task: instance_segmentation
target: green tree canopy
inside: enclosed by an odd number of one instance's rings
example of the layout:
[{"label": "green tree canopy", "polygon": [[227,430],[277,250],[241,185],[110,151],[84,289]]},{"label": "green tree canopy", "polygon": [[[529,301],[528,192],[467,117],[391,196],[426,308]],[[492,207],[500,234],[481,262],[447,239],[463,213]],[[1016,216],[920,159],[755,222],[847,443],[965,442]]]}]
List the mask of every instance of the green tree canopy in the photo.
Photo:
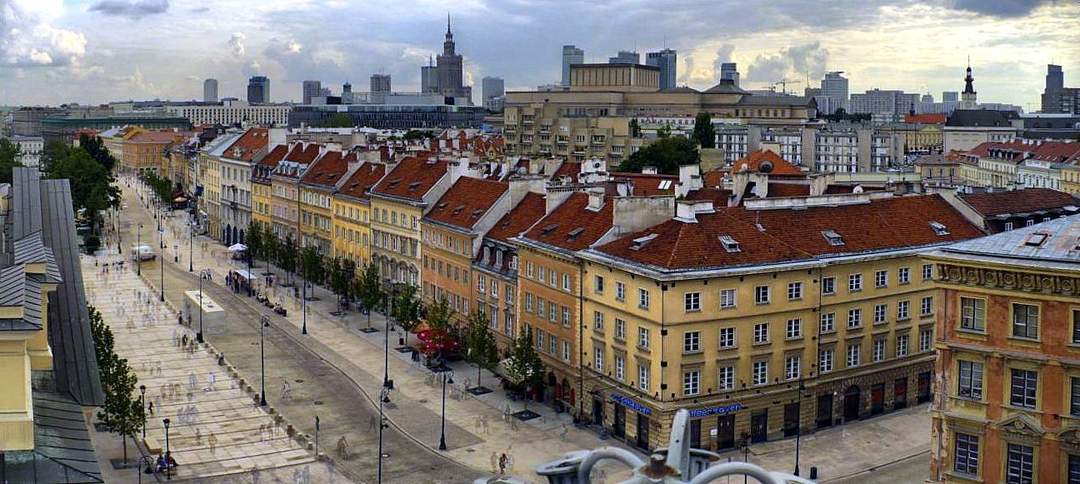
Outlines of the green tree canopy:
[{"label": "green tree canopy", "polygon": [[531,388],[543,384],[544,365],[535,350],[531,331],[521,331],[512,348],[506,366],[506,376],[516,390],[528,392]]},{"label": "green tree canopy", "polygon": [[11,183],[13,179],[13,168],[22,164],[19,162],[20,154],[20,150],[19,146],[6,139],[0,139],[0,183]]},{"label": "green tree canopy", "polygon": [[421,320],[422,305],[418,297],[417,287],[410,284],[405,284],[398,290],[393,302],[392,315],[396,323],[406,331],[405,337],[406,345],[408,341],[408,334],[416,329]]},{"label": "green tree canopy", "polygon": [[477,366],[477,378],[476,389],[483,389],[481,382],[482,369],[493,369],[498,363],[498,349],[494,335],[488,326],[488,320],[486,315],[477,310],[470,314],[465,341],[466,360]]},{"label": "green tree canopy", "polygon": [[94,159],[82,148],[56,150],[52,153],[59,158],[50,159],[46,166],[46,174],[48,178],[65,178],[69,179],[75,211],[85,210],[87,218],[96,221],[101,211],[114,207],[118,207],[120,200],[120,189],[112,184],[114,180],[112,174],[100,163]]},{"label": "green tree canopy", "polygon": [[106,401],[98,414],[98,418],[107,429],[121,435],[124,453],[123,458],[127,462],[126,442],[128,438],[133,438],[145,422],[143,402],[135,396],[135,389],[138,382],[137,378],[125,359],[119,357],[114,350],[114,338],[110,328],[106,325],[100,312],[92,305],[88,305],[90,319],[91,333],[95,346],[96,357]]},{"label": "green tree canopy", "polygon": [[265,241],[263,233],[261,229],[261,224],[253,221],[247,227],[245,240],[249,256],[256,260],[261,260],[265,257],[264,252]]},{"label": "green tree canopy", "polygon": [[291,276],[295,272],[297,263],[296,244],[291,234],[287,234],[285,239],[278,251],[278,265],[283,269]]},{"label": "green tree canopy", "polygon": [[354,281],[354,291],[367,311],[368,328],[371,328],[371,312],[376,310],[382,302],[384,296],[378,268],[375,263],[369,262],[365,267],[359,278]]},{"label": "green tree canopy", "polygon": [[306,280],[317,284],[322,282],[324,278],[324,267],[322,257],[317,248],[309,245],[303,248],[300,261],[301,267],[301,274]]},{"label": "green tree canopy", "polygon": [[660,174],[678,175],[679,166],[698,163],[700,159],[698,151],[689,139],[679,136],[659,139],[635,152],[619,165],[618,170],[626,172],[641,172],[645,166],[655,166]]},{"label": "green tree canopy", "polygon": [[714,148],[716,134],[715,129],[712,123],[710,114],[706,112],[701,112],[696,116],[693,134],[694,140],[700,148]]}]

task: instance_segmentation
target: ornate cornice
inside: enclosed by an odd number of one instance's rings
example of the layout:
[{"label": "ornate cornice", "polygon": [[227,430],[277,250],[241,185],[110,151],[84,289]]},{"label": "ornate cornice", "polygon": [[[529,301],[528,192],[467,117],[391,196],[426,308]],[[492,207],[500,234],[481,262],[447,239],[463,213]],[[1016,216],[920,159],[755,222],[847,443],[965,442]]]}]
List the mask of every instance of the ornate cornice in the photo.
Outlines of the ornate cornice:
[{"label": "ornate cornice", "polygon": [[1011,270],[991,268],[981,268],[939,263],[939,283],[986,287],[987,288],[1072,297],[1080,295],[1080,277],[1070,277],[1062,275],[1040,274]]}]

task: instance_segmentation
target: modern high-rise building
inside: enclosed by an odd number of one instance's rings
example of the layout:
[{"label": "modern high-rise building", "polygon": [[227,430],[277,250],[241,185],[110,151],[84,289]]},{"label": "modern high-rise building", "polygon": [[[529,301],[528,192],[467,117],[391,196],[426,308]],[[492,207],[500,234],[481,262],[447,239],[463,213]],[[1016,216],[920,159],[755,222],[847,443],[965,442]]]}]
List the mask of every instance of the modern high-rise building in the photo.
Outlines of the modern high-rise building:
[{"label": "modern high-rise building", "polygon": [[341,94],[343,104],[353,104],[355,99],[353,94],[351,85],[347,80],[342,87],[342,96]]},{"label": "modern high-rise building", "polygon": [[438,72],[431,57],[430,56],[428,65],[421,67],[421,93],[434,93],[438,92]]},{"label": "modern high-rise building", "polygon": [[840,108],[847,109],[849,100],[849,80],[842,76],[843,71],[833,71],[826,73],[821,83],[822,95],[829,97],[834,110]]},{"label": "modern high-rise building", "polygon": [[1047,73],[1045,79],[1045,91],[1060,90],[1064,88],[1064,77],[1061,65],[1047,64]]},{"label": "modern high-rise building", "polygon": [[951,102],[959,102],[959,92],[953,91],[942,91],[942,101],[946,103]]},{"label": "modern high-rise building", "polygon": [[501,77],[487,76],[482,78],[482,96],[485,101],[494,97],[502,96],[505,94],[504,81]]},{"label": "modern high-rise building", "polygon": [[442,53],[436,56],[436,62],[433,67],[429,58],[429,66],[421,66],[421,90],[425,93],[437,93],[448,99],[452,98],[461,100],[454,102],[471,104],[471,87],[464,85],[463,56],[455,52],[455,43],[451,29],[449,15],[447,21],[447,29],[444,40]]},{"label": "modern high-rise building", "polygon": [[677,54],[676,50],[670,49],[664,49],[657,52],[650,52],[646,54],[646,64],[660,68],[660,86],[661,90],[676,88],[677,70]]},{"label": "modern high-rise building", "polygon": [[562,77],[561,82],[562,86],[570,86],[570,66],[572,65],[584,63],[584,51],[572,45],[564,45],[562,49]]},{"label": "modern high-rise building", "polygon": [[387,93],[391,92],[391,74],[373,74],[370,79],[370,91],[373,93]]},{"label": "modern high-rise building", "polygon": [[613,57],[609,57],[608,63],[613,64],[640,64],[640,54],[633,51],[624,51],[620,50],[617,55]]},{"label": "modern high-rise building", "polygon": [[1045,113],[1063,113],[1080,114],[1080,88],[1066,88],[1064,84],[1064,75],[1061,65],[1048,64],[1044,91],[1041,97],[1041,111]]},{"label": "modern high-rise building", "polygon": [[254,76],[249,79],[249,82],[247,88],[247,99],[249,104],[264,103],[269,102],[270,98],[270,81],[268,77],[264,76]]},{"label": "modern high-rise building", "polygon": [[317,80],[305,80],[302,84],[302,103],[306,105],[312,103],[312,99],[322,95],[322,91],[321,82]]},{"label": "modern high-rise building", "polygon": [[203,86],[203,98],[204,102],[218,102],[218,80],[210,78],[205,80]]},{"label": "modern high-rise building", "polygon": [[740,75],[737,69],[737,63],[733,62],[725,62],[721,64],[720,76],[720,80],[731,80],[737,88],[739,84]]}]

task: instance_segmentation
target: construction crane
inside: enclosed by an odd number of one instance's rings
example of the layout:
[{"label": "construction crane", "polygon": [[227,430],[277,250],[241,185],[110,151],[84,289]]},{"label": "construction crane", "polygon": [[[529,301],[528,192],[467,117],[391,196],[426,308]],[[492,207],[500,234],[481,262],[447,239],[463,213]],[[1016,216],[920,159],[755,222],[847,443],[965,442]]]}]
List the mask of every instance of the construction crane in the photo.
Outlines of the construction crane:
[{"label": "construction crane", "polygon": [[790,80],[785,78],[773,83],[774,90],[776,86],[779,85],[782,87],[782,94],[788,94],[786,87],[789,84],[796,85],[794,84],[799,84],[803,81],[797,80]]}]

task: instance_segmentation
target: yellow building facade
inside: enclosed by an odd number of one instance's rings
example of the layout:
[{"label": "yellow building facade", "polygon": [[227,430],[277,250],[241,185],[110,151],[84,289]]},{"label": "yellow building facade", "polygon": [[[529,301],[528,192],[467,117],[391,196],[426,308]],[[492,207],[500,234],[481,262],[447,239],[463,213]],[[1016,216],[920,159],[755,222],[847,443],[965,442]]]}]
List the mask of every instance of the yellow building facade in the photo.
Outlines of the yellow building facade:
[{"label": "yellow building facade", "polygon": [[371,261],[371,227],[370,222],[371,212],[370,189],[385,175],[385,165],[367,162],[362,165],[343,183],[338,191],[334,193],[332,200],[333,214],[333,236],[332,253],[334,258],[342,258],[354,262],[358,268],[366,266]]}]

